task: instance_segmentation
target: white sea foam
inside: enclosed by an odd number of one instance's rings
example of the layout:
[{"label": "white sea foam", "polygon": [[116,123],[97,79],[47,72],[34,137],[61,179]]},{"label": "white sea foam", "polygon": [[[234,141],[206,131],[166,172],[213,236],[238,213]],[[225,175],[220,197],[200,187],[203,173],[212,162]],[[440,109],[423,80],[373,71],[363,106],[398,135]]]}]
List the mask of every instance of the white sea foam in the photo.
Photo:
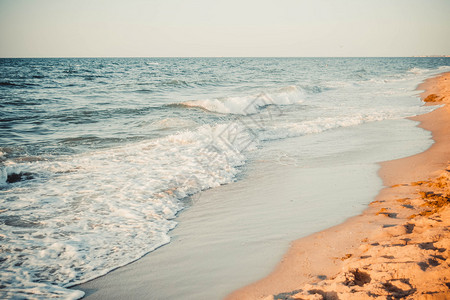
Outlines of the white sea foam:
[{"label": "white sea foam", "polygon": [[301,136],[309,134],[315,134],[334,129],[360,125],[366,123],[378,121],[399,119],[429,112],[435,109],[437,107],[409,107],[411,108],[397,109],[393,109],[375,110],[363,112],[356,112],[333,116],[335,117],[319,117],[312,119],[299,122],[280,122],[265,129],[258,137],[262,140],[270,140]]},{"label": "white sea foam", "polygon": [[415,67],[414,67],[410,69],[409,68],[408,72],[416,74],[422,74],[429,71],[428,69],[423,69]]},{"label": "white sea foam", "polygon": [[445,72],[450,71],[450,66],[441,66],[435,69],[426,69],[422,68],[414,67],[408,70],[409,73],[413,73],[414,75],[431,74],[436,74],[440,72]]},{"label": "white sea foam", "polygon": [[[62,160],[50,162],[16,163],[10,162],[1,169],[3,183],[6,179],[7,174],[25,172],[40,175],[33,179],[10,184],[2,191],[1,219],[4,224],[1,229],[1,250],[2,270],[0,274],[1,283],[8,283],[0,292],[1,297],[19,297],[45,299],[59,294],[66,298],[82,297],[82,293],[64,288],[104,274],[108,271],[136,259],[160,246],[169,242],[168,231],[175,227],[174,217],[184,206],[182,199],[199,191],[232,181],[245,159],[242,146],[227,137],[234,136],[241,140],[251,141],[251,137],[237,124],[224,124],[215,126],[205,125],[193,131],[186,131],[160,139],[132,144],[123,147],[87,153]],[[246,144],[245,152],[255,145]]]},{"label": "white sea foam", "polygon": [[294,86],[289,86],[272,92],[240,97],[230,97],[218,99],[194,100],[180,103],[185,106],[202,108],[208,111],[226,114],[235,114],[242,115],[255,114],[262,108],[271,105],[287,105],[301,103],[305,94],[298,88]]}]

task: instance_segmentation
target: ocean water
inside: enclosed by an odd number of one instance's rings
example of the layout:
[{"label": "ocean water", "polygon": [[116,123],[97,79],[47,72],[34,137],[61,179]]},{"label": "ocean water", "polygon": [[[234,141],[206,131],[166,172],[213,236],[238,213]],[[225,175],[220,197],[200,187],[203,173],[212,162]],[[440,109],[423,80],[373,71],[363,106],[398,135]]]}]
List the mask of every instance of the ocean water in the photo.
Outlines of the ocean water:
[{"label": "ocean water", "polygon": [[[369,129],[392,126],[406,117],[428,112],[434,108],[423,106],[414,88],[424,79],[450,69],[450,58],[78,58],[56,59],[0,59],[0,297],[5,298],[29,298],[46,299],[50,297],[80,298],[83,292],[67,288],[97,277],[137,259],[170,241],[171,231],[177,224],[177,214],[196,205],[192,200],[201,191],[244,180],[253,173],[247,171],[257,161],[271,161],[306,169],[312,162],[323,165],[323,171],[349,153],[344,151],[346,145],[367,144],[362,137],[366,135],[381,143],[387,140],[380,131]],[[293,155],[292,140],[303,136],[328,139],[326,160],[321,155],[319,160],[313,142]],[[347,135],[345,141],[329,138],[337,130],[348,128],[360,133]],[[425,142],[414,144],[419,152]]]}]

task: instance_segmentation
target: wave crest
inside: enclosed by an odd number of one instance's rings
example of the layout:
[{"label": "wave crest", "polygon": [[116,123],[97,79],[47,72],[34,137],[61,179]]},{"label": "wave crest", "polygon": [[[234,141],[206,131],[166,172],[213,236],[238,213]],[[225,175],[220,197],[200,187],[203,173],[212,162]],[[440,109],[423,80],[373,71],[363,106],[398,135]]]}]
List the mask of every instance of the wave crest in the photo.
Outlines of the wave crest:
[{"label": "wave crest", "polygon": [[290,86],[268,93],[262,93],[255,95],[239,97],[231,97],[211,99],[201,100],[195,100],[187,101],[174,105],[179,106],[200,108],[210,112],[225,114],[233,114],[246,115],[258,113],[263,108],[270,105],[289,105],[301,103],[304,97],[304,92],[295,86]]}]

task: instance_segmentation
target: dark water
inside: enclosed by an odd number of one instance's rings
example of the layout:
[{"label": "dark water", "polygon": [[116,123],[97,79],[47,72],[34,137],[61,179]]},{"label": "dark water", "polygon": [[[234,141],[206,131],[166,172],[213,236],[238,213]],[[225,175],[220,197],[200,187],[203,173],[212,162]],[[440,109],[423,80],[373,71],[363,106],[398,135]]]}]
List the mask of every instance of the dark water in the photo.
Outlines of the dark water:
[{"label": "dark water", "polygon": [[327,88],[326,81],[356,81],[367,80],[404,73],[413,69],[435,69],[449,64],[448,58],[295,58],[94,58],[66,58],[60,59],[0,59],[0,108],[0,146],[14,148],[3,152],[15,155],[68,154],[94,147],[112,146],[128,141],[160,137],[168,133],[144,125],[163,118],[177,118],[193,120],[202,123],[216,123],[224,116],[210,116],[191,110],[188,115],[183,109],[167,106],[168,104],[191,100],[220,98],[234,96],[246,96],[273,88],[296,85],[311,93],[320,92]]}]

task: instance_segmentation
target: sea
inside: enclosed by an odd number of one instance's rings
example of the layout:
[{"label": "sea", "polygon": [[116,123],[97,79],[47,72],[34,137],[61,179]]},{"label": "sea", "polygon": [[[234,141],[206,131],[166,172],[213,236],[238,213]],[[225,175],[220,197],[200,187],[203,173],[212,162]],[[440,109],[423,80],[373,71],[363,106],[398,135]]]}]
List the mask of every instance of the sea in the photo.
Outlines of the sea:
[{"label": "sea", "polygon": [[[366,175],[376,179],[378,162],[421,152],[432,144],[431,135],[406,118],[432,111],[436,107],[424,106],[415,87],[427,78],[450,70],[450,58],[438,57],[404,58],[150,58],[0,58],[0,299],[79,299],[85,292],[72,287],[98,277],[147,255],[165,251],[175,227],[194,222],[199,230],[206,227],[201,218],[189,217],[189,212],[209,201],[202,214],[225,220],[233,216],[220,213],[232,208],[240,211],[237,193],[221,198],[221,190],[226,186],[239,186],[242,193],[259,191],[270,185],[277,205],[267,207],[264,202],[269,197],[255,196],[248,217],[262,224],[269,214],[292,214],[292,218],[285,218],[279,233],[263,234],[273,225],[258,226],[258,240],[278,234],[286,248],[294,236],[303,236],[333,225],[363,210],[381,184],[375,180],[372,189],[358,197],[346,197],[353,189],[345,183],[358,184]],[[300,180],[290,185],[289,197],[297,197],[295,207],[281,201],[285,195],[276,186],[307,170],[310,181]],[[237,220],[227,227],[230,238],[252,243]],[[339,183],[326,181],[330,165],[341,179]],[[323,189],[315,185],[314,193],[304,194],[314,179],[322,178]],[[302,217],[300,212],[317,207],[313,218]],[[205,238],[211,242],[221,239],[221,235],[210,234]],[[333,213],[321,214],[323,207],[336,207]],[[342,161],[354,169],[340,169]],[[260,167],[269,162],[271,168]],[[252,274],[246,281],[256,280]]]}]

